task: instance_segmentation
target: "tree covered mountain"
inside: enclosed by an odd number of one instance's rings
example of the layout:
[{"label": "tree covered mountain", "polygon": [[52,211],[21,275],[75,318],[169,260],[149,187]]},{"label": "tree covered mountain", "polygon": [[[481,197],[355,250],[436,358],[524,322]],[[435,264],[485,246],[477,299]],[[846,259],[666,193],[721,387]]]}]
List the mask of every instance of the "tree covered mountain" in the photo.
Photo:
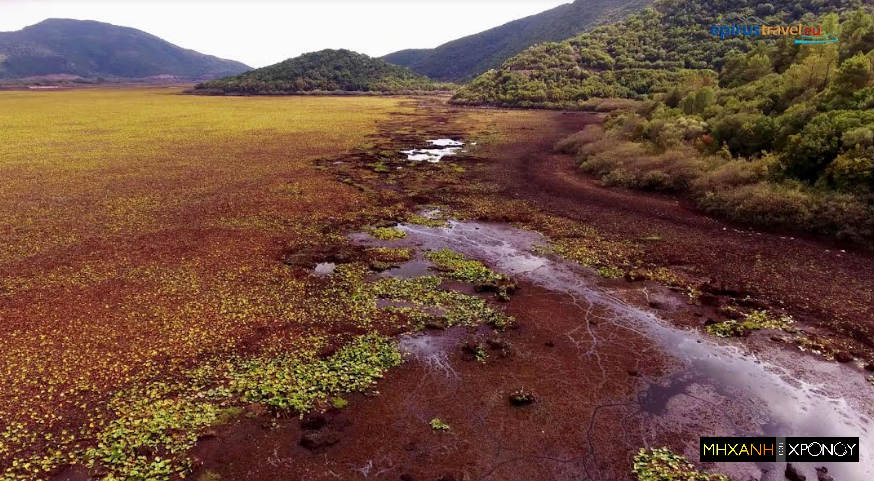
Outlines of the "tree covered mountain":
[{"label": "tree covered mountain", "polygon": [[205,82],[197,85],[194,92],[206,94],[282,94],[318,91],[393,92],[428,90],[438,90],[445,87],[404,67],[390,64],[380,59],[343,49],[339,50],[326,49],[316,52],[307,53],[273,65],[254,70],[235,76]]},{"label": "tree covered mountain", "polygon": [[536,45],[509,59],[499,68],[486,72],[458,91],[453,101],[460,103],[573,108],[591,97],[617,97],[640,98],[654,92],[664,91],[692,76],[715,75],[723,66],[729,56],[750,50],[757,42],[777,41],[772,38],[731,36],[723,39],[710,33],[710,26],[715,25],[750,23],[743,19],[757,18],[770,25],[782,25],[814,20],[818,15],[833,12],[846,12],[863,4],[860,0],[774,0],[764,3],[753,0],[716,0],[705,2],[686,0],[657,0],[651,8],[646,8],[617,23],[603,26],[558,43],[549,42]]},{"label": "tree covered mountain", "polygon": [[407,49],[385,55],[381,58],[391,63],[408,67],[414,71],[438,80],[449,81],[466,81],[492,68],[500,66],[502,62],[532,45],[542,42],[563,40],[591,28],[596,25],[618,20],[650,3],[652,0],[576,0],[576,1],[475,34],[451,41],[432,49]]},{"label": "tree covered mountain", "polygon": [[64,19],[49,19],[14,32],[0,32],[0,79],[9,79],[56,75],[74,76],[86,78],[133,79],[161,76],[197,80],[236,74],[250,69],[245,64],[208,55],[179,47],[140,30],[95,21]]}]

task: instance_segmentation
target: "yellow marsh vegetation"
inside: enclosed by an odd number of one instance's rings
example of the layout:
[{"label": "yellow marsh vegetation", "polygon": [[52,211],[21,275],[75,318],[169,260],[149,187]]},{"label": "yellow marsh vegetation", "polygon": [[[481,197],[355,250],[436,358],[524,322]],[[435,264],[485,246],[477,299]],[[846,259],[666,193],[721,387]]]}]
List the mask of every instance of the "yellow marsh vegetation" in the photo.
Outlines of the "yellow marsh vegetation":
[{"label": "yellow marsh vegetation", "polygon": [[285,238],[319,238],[322,228],[364,203],[362,195],[313,165],[317,157],[339,154],[365,142],[380,120],[409,109],[397,98],[359,97],[208,97],[179,95],[179,89],[92,89],[52,92],[0,91],[0,394],[0,467],[16,452],[70,437],[81,422],[101,423],[94,410],[112,390],[131,384],[141,372],[169,372],[202,354],[230,352],[260,327],[302,320],[303,314],[293,308],[302,295],[301,281],[289,277],[277,259]]}]

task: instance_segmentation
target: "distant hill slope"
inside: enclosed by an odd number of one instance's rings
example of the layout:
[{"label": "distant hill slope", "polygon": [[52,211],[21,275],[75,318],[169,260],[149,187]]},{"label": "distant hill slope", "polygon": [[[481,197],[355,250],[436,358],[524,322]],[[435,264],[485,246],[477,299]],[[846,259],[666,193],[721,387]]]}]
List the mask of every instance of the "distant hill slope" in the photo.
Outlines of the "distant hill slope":
[{"label": "distant hill slope", "polygon": [[492,68],[498,67],[507,59],[532,45],[543,42],[563,40],[601,24],[619,20],[626,15],[647,5],[652,0],[576,0],[576,1],[475,34],[452,41],[432,49],[406,49],[380,57],[391,63],[408,67],[414,71],[438,80],[449,81],[463,81],[468,80]]},{"label": "distant hill slope", "polygon": [[690,76],[715,76],[731,54],[748,51],[758,42],[765,48],[779,42],[792,42],[791,37],[746,37],[732,36],[722,39],[709,33],[711,25],[745,24],[744,18],[760,18],[766,25],[785,25],[830,12],[844,12],[863,3],[859,0],[772,0],[769,4],[754,0],[716,0],[705,2],[689,0],[657,0],[650,8],[646,8],[617,23],[602,26],[559,43],[548,42],[533,46],[506,61],[500,68],[488,71],[459,89],[452,101],[463,104],[485,104],[529,107],[572,108],[593,97],[619,97],[640,98],[654,92],[664,91],[683,82]]},{"label": "distant hill slope", "polygon": [[251,68],[242,63],[203,54],[176,46],[155,36],[139,30],[95,21],[64,19],[49,19],[13,32],[0,32],[0,79],[21,78],[54,75],[77,76],[87,78],[103,77],[109,79],[139,79],[158,76],[169,76],[183,79],[198,80],[238,74]]},{"label": "distant hill slope", "polygon": [[435,90],[445,87],[435,83],[425,76],[415,73],[404,67],[390,64],[385,61],[347,50],[335,50],[327,49],[316,52],[307,53],[276,64],[247,72],[240,75],[205,82],[197,85],[193,93],[214,94],[286,94],[317,91],[392,92],[422,90]]}]

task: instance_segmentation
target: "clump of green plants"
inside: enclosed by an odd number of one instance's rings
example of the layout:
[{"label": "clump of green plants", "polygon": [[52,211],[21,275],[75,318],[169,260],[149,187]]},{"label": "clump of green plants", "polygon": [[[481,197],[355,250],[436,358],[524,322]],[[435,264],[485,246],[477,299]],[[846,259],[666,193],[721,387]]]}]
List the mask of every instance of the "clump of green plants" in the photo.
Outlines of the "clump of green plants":
[{"label": "clump of green plants", "polygon": [[330,401],[331,406],[337,409],[342,409],[348,406],[348,401],[345,399],[341,397],[333,397]]},{"label": "clump of green plants", "polygon": [[370,258],[386,262],[404,262],[409,261],[412,257],[413,253],[412,249],[406,248],[384,247],[375,247],[367,249]]},{"label": "clump of green plants", "polygon": [[416,308],[384,308],[387,310],[404,313],[413,316],[421,326],[434,316],[426,311],[437,308],[444,312],[442,318],[445,322],[445,326],[487,324],[499,330],[503,330],[514,322],[513,318],[488,306],[485,300],[475,296],[470,296],[457,292],[440,289],[441,279],[433,276],[423,276],[409,279],[389,278],[381,279],[372,285],[373,293],[378,298],[409,303]]},{"label": "clump of green plants", "polygon": [[803,352],[808,352],[822,357],[829,360],[835,360],[842,353],[831,339],[801,332],[791,336],[791,342],[795,344],[798,349]]},{"label": "clump of green plants", "polygon": [[483,342],[475,341],[466,342],[462,349],[467,357],[480,363],[485,363],[489,355],[485,345]]},{"label": "clump of green plants", "polygon": [[380,271],[396,267],[401,263],[408,261],[412,259],[413,253],[412,249],[406,248],[378,247],[367,249],[367,253],[370,260],[369,264],[372,269]]},{"label": "clump of green plants", "polygon": [[474,354],[476,361],[481,363],[485,363],[488,357],[488,353],[483,345],[478,345],[475,350]]},{"label": "clump of green plants", "polygon": [[440,419],[436,417],[429,420],[429,424],[432,430],[437,431],[449,431],[452,427]]},{"label": "clump of green plants", "polygon": [[401,239],[406,237],[406,232],[395,227],[374,227],[370,232],[372,236],[378,239],[383,240],[396,240]]},{"label": "clump of green plants", "polygon": [[435,250],[425,254],[426,259],[432,262],[438,270],[444,273],[449,277],[468,282],[474,283],[501,276],[500,274],[496,274],[485,266],[479,261],[467,259],[464,255],[452,251],[448,249]]},{"label": "clump of green plants", "polygon": [[729,481],[729,477],[719,473],[704,473],[697,470],[694,465],[684,457],[674,453],[667,447],[649,449],[641,448],[634,458],[633,473],[639,481]]},{"label": "clump of green plants", "polygon": [[510,294],[516,289],[516,284],[506,275],[493,272],[479,261],[468,259],[463,255],[447,249],[442,249],[426,253],[425,257],[434,264],[436,268],[447,277],[475,284],[476,290],[495,292],[501,299],[508,299]]},{"label": "clump of green plants", "polygon": [[513,318],[488,305],[485,299],[441,288],[442,280],[435,276],[423,276],[411,278],[382,277],[375,280],[367,280],[371,272],[362,264],[352,263],[338,266],[329,285],[320,284],[313,287],[321,294],[313,297],[307,311],[313,322],[326,323],[344,322],[351,323],[357,328],[371,330],[378,325],[392,330],[401,329],[421,329],[428,322],[438,318],[447,327],[455,325],[475,326],[485,324],[501,331],[514,322]]},{"label": "clump of green plants", "polygon": [[597,233],[587,228],[580,229],[557,226],[559,230],[555,234],[555,241],[551,242],[552,251],[562,258],[573,261],[588,267],[596,269],[605,268],[606,272],[619,269],[623,266],[631,264],[636,251],[632,243],[627,241],[615,241],[606,239]]},{"label": "clump of green plants", "polygon": [[89,459],[89,468],[98,463],[111,472],[103,479],[167,479],[175,475],[182,475],[190,469],[190,464],[184,453],[197,442],[198,430],[216,423],[219,418],[219,409],[214,403],[176,398],[164,398],[154,399],[148,396],[137,400],[116,401],[120,416],[111,422],[98,434],[96,447],[87,450],[86,455]]},{"label": "clump of green plants", "polygon": [[242,369],[234,376],[233,389],[241,393],[244,399],[259,402],[281,409],[292,409],[301,413],[308,411],[317,399],[323,399],[340,394],[369,388],[390,368],[402,363],[402,356],[393,340],[374,334],[369,334],[356,338],[327,359],[308,359],[289,354],[248,360],[242,364]]},{"label": "clump of green plants", "polygon": [[751,331],[762,329],[786,329],[790,327],[794,321],[791,316],[785,315],[778,317],[774,316],[766,310],[755,310],[744,314],[743,319],[737,320],[732,320],[711,324],[706,327],[707,332],[718,337],[734,337],[747,336]]},{"label": "clump of green plants", "polygon": [[600,276],[605,278],[612,279],[618,278],[623,276],[625,272],[623,269],[616,267],[608,266],[603,267],[599,267],[597,271]]},{"label": "clump of green plants", "polygon": [[407,216],[407,222],[411,224],[424,226],[429,227],[444,227],[447,225],[447,221],[443,219],[427,217],[415,214]]}]

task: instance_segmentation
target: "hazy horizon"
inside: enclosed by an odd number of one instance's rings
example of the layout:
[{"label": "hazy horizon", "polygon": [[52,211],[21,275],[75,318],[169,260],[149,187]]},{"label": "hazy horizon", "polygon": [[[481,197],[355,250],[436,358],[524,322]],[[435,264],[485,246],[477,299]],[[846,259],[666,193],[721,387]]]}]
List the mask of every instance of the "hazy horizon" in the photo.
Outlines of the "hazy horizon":
[{"label": "hazy horizon", "polygon": [[454,1],[413,1],[351,2],[347,1],[255,2],[123,2],[30,0],[0,0],[0,32],[14,31],[50,18],[67,18],[99,21],[142,30],[179,46],[219,57],[243,62],[253,67],[263,67],[303,53],[328,48],[345,48],[377,57],[402,49],[429,48],[570,2],[570,0]]}]

